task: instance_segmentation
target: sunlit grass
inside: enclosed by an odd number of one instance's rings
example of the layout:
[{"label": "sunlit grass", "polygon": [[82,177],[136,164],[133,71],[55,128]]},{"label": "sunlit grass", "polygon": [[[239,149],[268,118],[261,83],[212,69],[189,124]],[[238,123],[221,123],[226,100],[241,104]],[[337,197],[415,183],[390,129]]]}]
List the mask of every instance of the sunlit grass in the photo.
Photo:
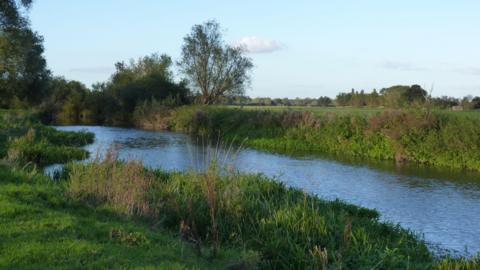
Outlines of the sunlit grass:
[{"label": "sunlit grass", "polygon": [[197,256],[194,249],[187,243],[182,241],[171,232],[136,219],[127,218],[107,207],[94,207],[83,204],[69,198],[61,184],[55,184],[49,179],[42,175],[27,173],[20,170],[14,171],[0,165],[0,269],[128,269],[135,268],[158,269],[224,269],[233,264],[243,261],[251,255],[241,250],[222,249],[214,260]]}]

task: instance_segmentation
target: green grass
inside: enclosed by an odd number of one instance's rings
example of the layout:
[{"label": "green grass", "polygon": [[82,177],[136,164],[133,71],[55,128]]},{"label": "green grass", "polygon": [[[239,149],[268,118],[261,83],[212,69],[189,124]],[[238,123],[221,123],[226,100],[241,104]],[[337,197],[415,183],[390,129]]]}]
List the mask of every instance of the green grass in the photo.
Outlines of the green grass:
[{"label": "green grass", "polygon": [[66,197],[63,185],[53,183],[44,176],[16,171],[0,166],[0,269],[174,269],[224,269],[229,265],[237,262],[250,255],[238,250],[223,249],[215,259],[197,256],[194,249],[187,243],[183,242],[174,234],[141,221],[119,215],[107,207],[90,207]]},{"label": "green grass", "polygon": [[[220,105],[214,107],[232,109],[256,110],[279,111],[307,111],[312,112],[317,115],[322,115],[328,113],[334,113],[338,115],[369,115],[373,114],[380,113],[388,109],[380,107],[351,107],[347,106],[343,107],[333,107],[295,106],[250,106],[228,105]],[[480,119],[480,110],[472,110],[458,111],[446,110],[434,109],[434,112],[463,117],[477,118]]]},{"label": "green grass", "polygon": [[323,115],[329,113],[334,113],[340,115],[354,114],[359,115],[366,115],[381,112],[385,109],[383,108],[371,108],[367,107],[363,108],[351,107],[326,107],[292,106],[249,106],[227,105],[221,106],[215,106],[219,108],[236,109],[253,110],[253,111],[257,110],[278,111],[276,112],[287,111],[307,111],[312,112],[316,115]]},{"label": "green grass", "polygon": [[143,168],[140,163],[133,161],[126,163],[117,162],[113,154],[104,161],[97,160],[87,164],[70,164],[64,178],[68,183],[70,195],[90,205],[107,205],[119,214],[142,217],[159,223],[162,227],[175,231],[180,227],[185,229],[189,238],[207,244],[220,251],[224,248],[245,248],[259,253],[261,259],[256,266],[262,269],[431,269],[448,264],[465,269],[475,269],[479,264],[478,260],[457,260],[449,258],[437,259],[429,252],[425,243],[416,235],[396,225],[378,222],[379,214],[375,211],[338,201],[325,201],[260,175],[249,175],[232,172],[219,172],[214,164],[206,173],[172,173],[159,170],[151,171]]},{"label": "green grass", "polygon": [[[255,268],[274,269],[478,269],[480,263],[477,257],[471,259],[435,258],[420,237],[394,224],[379,222],[379,214],[375,211],[337,201],[326,201],[260,175],[249,175],[222,171],[214,164],[204,173],[179,173],[145,169],[141,163],[132,161],[126,163],[118,162],[113,151],[103,160],[96,160],[87,164],[71,163],[58,179],[53,180],[23,165],[28,161],[38,165],[75,159],[65,153],[77,150],[79,146],[94,139],[88,133],[61,133],[28,121],[21,125],[10,120],[1,123],[9,128],[3,144],[9,154],[14,150],[27,157],[33,150],[43,152],[30,159],[8,159],[8,167],[0,164],[0,268],[11,269],[247,269]],[[176,124],[191,128],[192,118],[199,132],[221,123],[234,124],[245,116],[251,116],[251,112],[243,112],[224,118],[223,112],[206,117],[193,108],[188,108],[188,112],[176,116]],[[228,126],[232,131],[245,132],[256,130],[260,136],[278,136],[278,129],[254,129],[250,126],[243,126],[240,131]],[[307,122],[313,120],[301,114],[287,115],[287,125],[300,119]],[[269,113],[261,113],[261,118],[246,118],[255,121],[273,116]],[[263,123],[249,122],[254,125]]]},{"label": "green grass", "polygon": [[[77,147],[93,142],[93,134],[85,132],[66,132],[43,126],[36,119],[21,111],[17,112],[1,111],[0,126],[4,128],[0,131],[0,158],[7,158],[0,161],[0,269],[196,269],[224,269],[230,266],[247,265],[257,259],[257,254],[240,249],[222,248],[214,259],[206,255],[198,256],[195,247],[180,239],[174,230],[168,231],[154,223],[120,213],[114,208],[103,205],[89,205],[73,199],[68,193],[64,182],[56,182],[36,172],[35,166],[24,166],[31,163],[40,166],[84,158],[87,152]],[[202,246],[203,251],[209,249]]]},{"label": "green grass", "polygon": [[213,137],[217,137],[229,141],[233,140],[258,149],[290,153],[306,152],[315,153],[322,153],[380,160],[390,160],[402,163],[420,164],[425,166],[440,167],[462,170],[480,171],[480,112],[466,112],[411,110],[388,110],[348,108],[304,108],[297,110],[286,110],[281,107],[267,107],[267,110],[256,108],[206,107],[184,106],[165,112],[153,111],[150,115],[146,109],[143,116],[137,116],[139,126],[151,128],[165,128]]},{"label": "green grass", "polygon": [[0,111],[0,158],[6,157],[9,161],[24,165],[30,163],[42,166],[57,163],[62,163],[71,160],[80,160],[88,157],[88,152],[78,147],[94,142],[94,134],[87,132],[76,132],[60,131],[53,128],[44,126],[39,122],[34,114],[26,111]]}]

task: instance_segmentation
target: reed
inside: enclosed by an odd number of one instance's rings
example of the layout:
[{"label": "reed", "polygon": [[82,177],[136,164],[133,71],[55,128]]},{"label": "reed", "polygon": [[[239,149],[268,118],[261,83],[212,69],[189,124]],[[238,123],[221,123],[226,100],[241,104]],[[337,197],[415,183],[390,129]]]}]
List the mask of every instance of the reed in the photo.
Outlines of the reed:
[{"label": "reed", "polygon": [[343,113],[327,112],[319,114],[306,110],[252,110],[217,107],[199,107],[185,106],[173,109],[161,120],[169,123],[164,125],[172,129],[202,135],[219,136],[227,140],[245,141],[244,145],[261,149],[291,153],[296,152],[319,152],[357,157],[395,161],[399,163],[407,162],[439,167],[445,167],[465,170],[480,171],[480,119],[477,112],[466,114],[454,114],[441,111],[405,110],[386,110],[373,113]]},{"label": "reed", "polygon": [[68,191],[73,197],[90,204],[100,205],[105,204],[119,213],[133,217],[137,216],[175,232],[180,228],[180,235],[199,255],[215,258],[218,252],[226,248],[242,248],[258,252],[261,259],[256,262],[257,267],[268,269],[340,269],[428,269],[444,267],[449,265],[464,266],[475,265],[476,261],[458,260],[450,258],[438,259],[431,254],[423,240],[411,232],[393,224],[378,222],[378,212],[338,201],[326,201],[297,189],[287,187],[279,182],[261,175],[239,173],[234,170],[220,167],[214,162],[205,171],[192,171],[184,173],[145,169],[136,161],[120,162],[115,160],[115,155],[107,155],[106,160],[93,162],[89,164],[72,164],[68,166]]}]

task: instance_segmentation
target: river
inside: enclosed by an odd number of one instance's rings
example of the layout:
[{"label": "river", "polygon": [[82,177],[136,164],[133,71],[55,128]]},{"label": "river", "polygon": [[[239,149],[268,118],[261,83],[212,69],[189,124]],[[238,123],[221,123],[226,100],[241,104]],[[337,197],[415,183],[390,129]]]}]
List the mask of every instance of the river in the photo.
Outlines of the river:
[{"label": "river", "polygon": [[[263,173],[287,184],[326,199],[340,199],[350,203],[378,210],[381,215],[381,220],[396,223],[415,232],[425,239],[434,251],[448,250],[459,255],[469,255],[480,252],[480,180],[478,175],[413,167],[396,168],[392,163],[372,163],[309,155],[284,155],[244,148],[214,146],[207,146],[206,142],[181,133],[158,131],[148,131],[136,129],[92,126],[64,126],[57,129],[71,131],[86,130],[95,133],[96,138],[94,143],[85,147],[91,154],[91,158],[102,152],[112,144],[118,144],[120,159],[141,159],[145,166],[170,170],[201,170],[214,153],[229,166],[243,172]],[[54,170],[55,166],[48,169]]]}]

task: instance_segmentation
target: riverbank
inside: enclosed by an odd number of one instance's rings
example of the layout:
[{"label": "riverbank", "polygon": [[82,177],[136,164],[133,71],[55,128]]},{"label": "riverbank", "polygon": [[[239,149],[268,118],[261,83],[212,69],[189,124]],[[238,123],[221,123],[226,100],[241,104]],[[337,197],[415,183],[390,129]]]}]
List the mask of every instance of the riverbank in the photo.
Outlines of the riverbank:
[{"label": "riverbank", "polygon": [[[116,160],[114,151],[104,160],[96,160],[86,164],[70,163],[64,173],[56,176],[54,181],[36,172],[33,166],[25,166],[22,160],[7,160],[9,167],[0,166],[1,178],[0,201],[2,212],[2,241],[2,255],[0,262],[7,267],[14,266],[21,268],[30,265],[39,265],[48,268],[75,267],[110,267],[191,268],[220,268],[247,269],[255,266],[259,268],[320,268],[369,269],[373,267],[388,269],[456,269],[475,269],[479,262],[475,259],[468,261],[462,259],[436,258],[429,252],[425,243],[416,235],[395,225],[378,222],[378,212],[337,201],[325,201],[257,174],[241,174],[234,171],[223,171],[214,162],[205,173],[178,173],[145,169],[141,163],[134,161],[123,163]],[[71,132],[54,134],[70,134],[76,141],[85,135]],[[47,248],[42,250],[42,243],[48,243]],[[69,141],[67,147],[77,147]],[[48,140],[40,136],[39,141]]]},{"label": "riverbank", "polygon": [[135,126],[150,129],[167,129],[217,137],[259,149],[286,152],[312,152],[327,153],[382,160],[390,160],[400,163],[408,163],[480,172],[480,118],[473,114],[456,114],[440,111],[421,111],[387,110],[378,112],[358,113],[314,113],[310,111],[288,110],[280,111],[217,107],[203,107],[187,106],[170,109],[159,107],[146,107],[136,111],[133,122]]},{"label": "riverbank", "polygon": [[55,183],[47,177],[30,171],[14,170],[0,165],[0,269],[129,269],[133,268],[156,269],[225,269],[255,255],[247,253],[242,250],[222,249],[214,260],[198,256],[189,244],[183,241],[174,233],[137,219],[124,217],[106,206],[93,206],[74,200],[66,194],[65,186],[60,183]]},{"label": "riverbank", "polygon": [[[5,269],[117,269],[122,268],[175,269],[223,269],[240,264],[256,263],[257,257],[255,253],[239,249],[222,248],[214,259],[204,256],[199,256],[189,243],[182,240],[176,233],[138,218],[134,218],[123,215],[107,205],[93,205],[80,201],[68,194],[68,181],[56,181],[42,174],[42,167],[51,163],[66,162],[75,159],[84,159],[89,153],[79,147],[93,142],[93,133],[85,132],[69,132],[61,131],[41,125],[34,114],[22,111],[15,112],[1,111],[0,117],[0,268]],[[209,249],[202,244],[202,248]]]}]

